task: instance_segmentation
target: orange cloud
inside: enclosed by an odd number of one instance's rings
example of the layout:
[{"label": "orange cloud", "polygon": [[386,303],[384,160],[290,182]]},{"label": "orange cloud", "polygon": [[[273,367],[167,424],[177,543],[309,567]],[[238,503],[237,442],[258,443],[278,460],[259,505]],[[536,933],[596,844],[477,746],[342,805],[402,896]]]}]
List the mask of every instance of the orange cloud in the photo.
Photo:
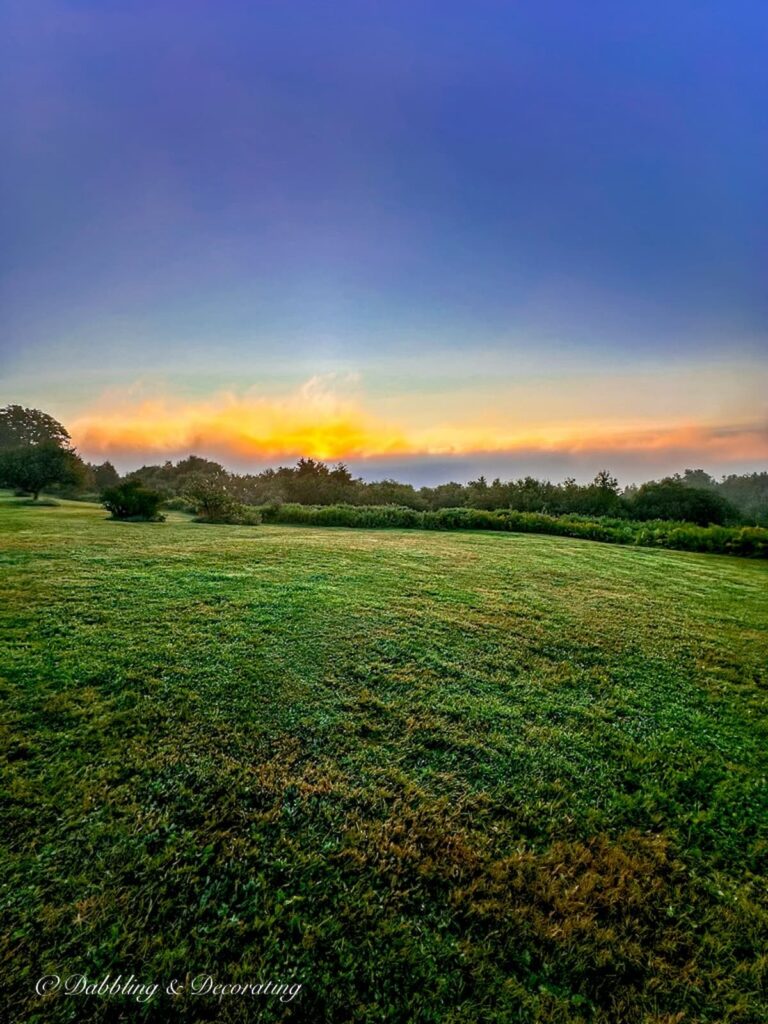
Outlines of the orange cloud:
[{"label": "orange cloud", "polygon": [[445,422],[425,428],[393,422],[364,409],[360,399],[335,392],[332,377],[311,379],[297,391],[283,397],[225,394],[195,401],[174,398],[124,399],[84,414],[70,426],[76,444],[89,458],[127,455],[153,457],[189,452],[261,462],[307,456],[330,461],[411,455],[446,456],[473,453],[558,452],[574,454],[593,452],[648,454],[677,451],[696,453],[723,461],[768,459],[768,430],[753,424],[729,426],[683,423],[660,428],[643,421],[621,422],[597,420],[555,424],[520,430],[503,423]]},{"label": "orange cloud", "polygon": [[365,457],[409,450],[409,442],[401,430],[365,412],[356,400],[337,395],[329,386],[326,378],[313,378],[295,393],[282,397],[237,396],[228,393],[208,400],[189,401],[167,398],[122,402],[112,409],[102,409],[82,416],[71,425],[71,432],[76,444],[85,452],[106,455],[140,451],[148,454],[185,451],[226,451],[238,456],[271,459],[301,454],[322,459]]}]

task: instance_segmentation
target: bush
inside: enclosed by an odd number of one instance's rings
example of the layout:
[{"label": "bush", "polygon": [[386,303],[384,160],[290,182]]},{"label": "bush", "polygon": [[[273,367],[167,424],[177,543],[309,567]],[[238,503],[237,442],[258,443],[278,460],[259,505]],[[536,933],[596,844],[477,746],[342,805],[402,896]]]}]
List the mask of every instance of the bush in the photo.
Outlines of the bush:
[{"label": "bush", "polygon": [[197,514],[196,521],[202,523],[240,525],[258,525],[261,521],[261,514],[257,509],[241,504],[216,479],[200,476],[190,482],[183,497]]},{"label": "bush", "polygon": [[572,515],[553,516],[544,513],[478,509],[465,507],[432,511],[420,511],[400,506],[311,506],[292,504],[273,504],[262,508],[263,520],[268,523],[363,528],[392,528],[446,530],[466,529],[549,534],[605,542],[764,558],[768,557],[768,529],[757,527],[698,526],[691,523],[666,520],[642,522],[612,517],[595,517]]},{"label": "bush", "polygon": [[101,503],[110,511],[112,518],[122,520],[151,521],[163,521],[165,517],[160,514],[158,510],[162,500],[162,495],[143,486],[137,481],[128,481],[115,487],[107,488],[101,495]]},{"label": "bush", "polygon": [[246,505],[238,505],[231,520],[234,525],[244,525],[251,526],[260,525],[262,521],[262,515],[259,509]]},{"label": "bush", "polygon": [[331,505],[325,506],[312,506],[297,504],[273,504],[262,508],[262,517],[265,522],[275,522],[298,525],[339,526],[377,528],[377,527],[424,528],[424,513],[407,507],[390,505],[376,506]]},{"label": "bush", "polygon": [[201,523],[227,525],[236,525],[255,526],[261,524],[262,520],[261,512],[256,508],[234,502],[225,510],[221,510],[210,516],[197,515],[194,522]]}]

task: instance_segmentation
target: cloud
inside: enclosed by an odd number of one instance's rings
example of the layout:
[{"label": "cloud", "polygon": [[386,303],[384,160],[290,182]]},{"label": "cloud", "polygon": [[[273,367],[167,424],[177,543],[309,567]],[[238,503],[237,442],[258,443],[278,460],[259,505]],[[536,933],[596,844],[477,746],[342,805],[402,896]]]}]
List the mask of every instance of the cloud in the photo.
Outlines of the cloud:
[{"label": "cloud", "polygon": [[141,452],[152,455],[193,450],[200,453],[226,453],[237,458],[272,459],[303,455],[324,459],[381,455],[410,450],[408,440],[401,430],[365,411],[359,401],[333,385],[354,384],[354,378],[325,375],[311,378],[296,391],[281,397],[223,393],[208,399],[190,401],[171,397],[137,399],[127,396],[109,409],[103,406],[74,420],[70,433],[84,453],[109,456]]},{"label": "cloud", "polygon": [[71,423],[71,434],[80,449],[88,458],[155,459],[193,452],[232,462],[259,464],[305,456],[326,460],[372,460],[403,456],[451,457],[489,453],[526,456],[547,454],[611,456],[629,454],[641,459],[679,453],[681,458],[713,459],[720,463],[768,460],[768,431],[763,423],[678,423],[660,427],[647,421],[583,420],[522,428],[503,422],[481,422],[458,415],[427,426],[408,424],[405,418],[384,417],[366,408],[355,376],[329,374],[310,378],[299,388],[285,395],[223,392],[208,398],[188,399],[173,396],[143,397],[139,388],[109,397]]}]

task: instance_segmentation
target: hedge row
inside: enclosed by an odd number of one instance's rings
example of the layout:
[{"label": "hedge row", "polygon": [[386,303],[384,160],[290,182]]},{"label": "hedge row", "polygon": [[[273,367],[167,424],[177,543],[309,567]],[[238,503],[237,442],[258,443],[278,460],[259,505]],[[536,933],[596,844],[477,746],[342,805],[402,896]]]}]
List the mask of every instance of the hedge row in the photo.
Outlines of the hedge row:
[{"label": "hedge row", "polygon": [[499,510],[490,511],[466,508],[421,511],[399,506],[311,506],[296,504],[267,505],[261,509],[263,522],[313,526],[331,526],[361,528],[393,528],[451,530],[466,529],[542,533],[615,543],[764,558],[768,557],[768,529],[757,527],[698,526],[688,523],[658,520],[649,522],[567,515],[557,517],[539,513]]}]

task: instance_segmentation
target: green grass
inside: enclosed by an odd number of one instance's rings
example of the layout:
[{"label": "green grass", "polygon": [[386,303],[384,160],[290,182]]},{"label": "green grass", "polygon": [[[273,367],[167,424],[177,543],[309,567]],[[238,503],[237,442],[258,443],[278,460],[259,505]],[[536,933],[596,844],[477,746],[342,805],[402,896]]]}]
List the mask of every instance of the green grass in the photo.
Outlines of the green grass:
[{"label": "green grass", "polygon": [[[37,509],[6,499],[0,501],[3,739],[7,754],[3,784],[2,987],[9,1022],[114,1021],[121,1005],[130,1020],[478,1022],[724,1022],[750,1024],[768,1019],[766,996],[768,564],[744,559],[615,546],[537,535],[198,525],[173,512],[165,524],[112,523],[98,507],[72,503]],[[160,998],[144,1008],[97,999],[34,996],[34,983],[41,974],[121,972],[162,981],[208,972],[222,981],[301,981],[295,1002]]]}]

